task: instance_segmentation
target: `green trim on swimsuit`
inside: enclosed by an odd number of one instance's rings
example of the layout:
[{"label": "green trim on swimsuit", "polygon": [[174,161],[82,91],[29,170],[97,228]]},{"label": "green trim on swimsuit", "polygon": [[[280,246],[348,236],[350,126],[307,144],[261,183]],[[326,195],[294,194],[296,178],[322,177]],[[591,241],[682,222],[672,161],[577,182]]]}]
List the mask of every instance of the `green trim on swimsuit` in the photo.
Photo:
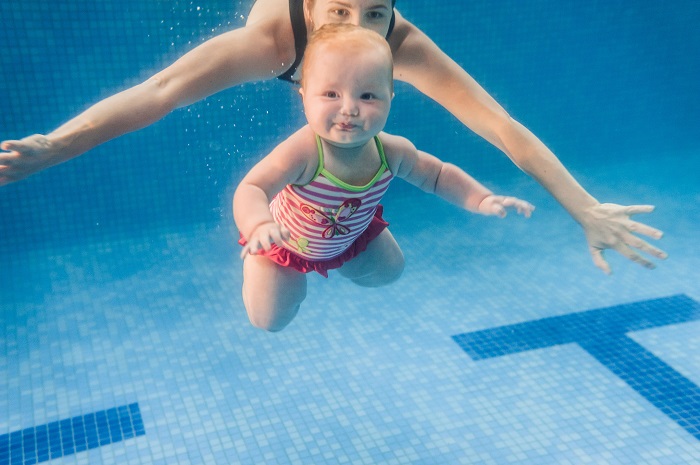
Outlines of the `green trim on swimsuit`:
[{"label": "green trim on swimsuit", "polygon": [[374,138],[381,161],[381,166],[370,182],[363,186],[355,186],[347,183],[341,180],[325,169],[324,165],[322,144],[321,139],[317,134],[316,136],[319,158],[319,165],[313,178],[309,183],[316,179],[320,173],[322,174],[334,184],[339,187],[354,192],[361,192],[370,189],[381,177],[385,171],[389,169],[382,144],[377,135]]}]

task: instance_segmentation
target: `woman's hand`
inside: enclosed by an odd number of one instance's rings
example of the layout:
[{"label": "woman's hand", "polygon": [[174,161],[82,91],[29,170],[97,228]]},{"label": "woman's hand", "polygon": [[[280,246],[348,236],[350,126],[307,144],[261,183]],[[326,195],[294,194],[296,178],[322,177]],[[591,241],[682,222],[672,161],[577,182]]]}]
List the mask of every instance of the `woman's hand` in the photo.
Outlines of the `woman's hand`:
[{"label": "woman's hand", "polygon": [[266,222],[256,227],[251,234],[241,252],[240,256],[243,260],[247,254],[255,255],[262,249],[266,251],[270,250],[273,243],[281,247],[285,240],[289,239],[290,235],[289,231],[286,227],[275,222]]},{"label": "woman's hand", "polygon": [[481,201],[478,208],[478,212],[485,215],[494,215],[503,218],[507,215],[507,209],[515,209],[517,213],[529,218],[535,209],[535,207],[526,201],[513,197],[494,195],[489,195]]},{"label": "woman's hand", "polygon": [[584,216],[580,219],[589,245],[589,249],[595,265],[607,274],[611,274],[611,268],[602,255],[606,249],[613,249],[629,259],[649,269],[655,268],[654,264],[639,254],[635,249],[656,257],[660,259],[667,259],[667,254],[638,237],[632,233],[641,234],[659,240],[663,235],[662,231],[641,223],[631,220],[630,216],[641,213],[651,213],[655,206],[649,205],[622,206],[615,204],[605,203],[595,205],[584,210]]},{"label": "woman's hand", "polygon": [[11,140],[3,141],[0,147],[4,152],[0,152],[0,186],[23,179],[37,172],[53,165],[61,162],[59,151],[57,147],[44,135],[37,134],[18,140]]}]

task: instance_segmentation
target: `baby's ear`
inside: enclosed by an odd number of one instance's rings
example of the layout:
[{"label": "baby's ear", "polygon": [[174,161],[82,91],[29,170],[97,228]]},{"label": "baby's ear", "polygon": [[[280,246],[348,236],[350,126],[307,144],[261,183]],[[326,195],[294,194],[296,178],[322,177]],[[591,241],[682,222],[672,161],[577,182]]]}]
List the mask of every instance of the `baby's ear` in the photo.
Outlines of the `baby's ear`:
[{"label": "baby's ear", "polygon": [[305,88],[301,87],[300,86],[298,91],[302,98],[303,100],[304,96],[304,89]]}]

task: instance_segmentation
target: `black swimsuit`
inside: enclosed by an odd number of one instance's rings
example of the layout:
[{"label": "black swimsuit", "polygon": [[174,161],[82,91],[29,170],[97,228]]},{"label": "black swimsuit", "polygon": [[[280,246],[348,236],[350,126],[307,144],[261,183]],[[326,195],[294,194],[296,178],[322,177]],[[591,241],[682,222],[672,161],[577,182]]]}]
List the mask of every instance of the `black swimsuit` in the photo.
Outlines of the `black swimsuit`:
[{"label": "black swimsuit", "polygon": [[[277,78],[295,83],[293,77],[303,58],[306,45],[307,45],[307,37],[306,22],[304,17],[303,4],[303,0],[289,0],[290,16],[294,36],[296,56],[295,60],[289,69]],[[395,14],[392,9],[392,15],[388,31],[386,36],[387,40],[393,30],[395,23]]]}]

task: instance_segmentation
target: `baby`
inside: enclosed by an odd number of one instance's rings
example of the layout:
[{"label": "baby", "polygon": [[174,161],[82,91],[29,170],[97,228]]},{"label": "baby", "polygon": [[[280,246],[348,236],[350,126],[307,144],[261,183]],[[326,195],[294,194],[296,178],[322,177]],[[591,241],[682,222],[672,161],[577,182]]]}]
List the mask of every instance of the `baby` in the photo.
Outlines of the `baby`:
[{"label": "baby", "polygon": [[375,32],[355,26],[334,24],[324,26],[313,34],[306,49],[300,91],[308,124],[286,139],[247,173],[235,192],[233,203],[234,218],[241,235],[244,278],[242,295],[249,318],[254,326],[271,331],[280,331],[293,319],[306,295],[306,273],[314,270],[325,277],[331,268],[362,287],[378,287],[395,281],[404,269],[403,255],[382,217],[381,199],[393,177],[398,177],[461,208],[483,214],[504,217],[509,207],[528,218],[534,209],[532,205],[518,198],[495,195],[461,169],[419,150],[407,139],[382,132],[388,117],[393,96],[393,69],[391,49],[385,39]]}]

